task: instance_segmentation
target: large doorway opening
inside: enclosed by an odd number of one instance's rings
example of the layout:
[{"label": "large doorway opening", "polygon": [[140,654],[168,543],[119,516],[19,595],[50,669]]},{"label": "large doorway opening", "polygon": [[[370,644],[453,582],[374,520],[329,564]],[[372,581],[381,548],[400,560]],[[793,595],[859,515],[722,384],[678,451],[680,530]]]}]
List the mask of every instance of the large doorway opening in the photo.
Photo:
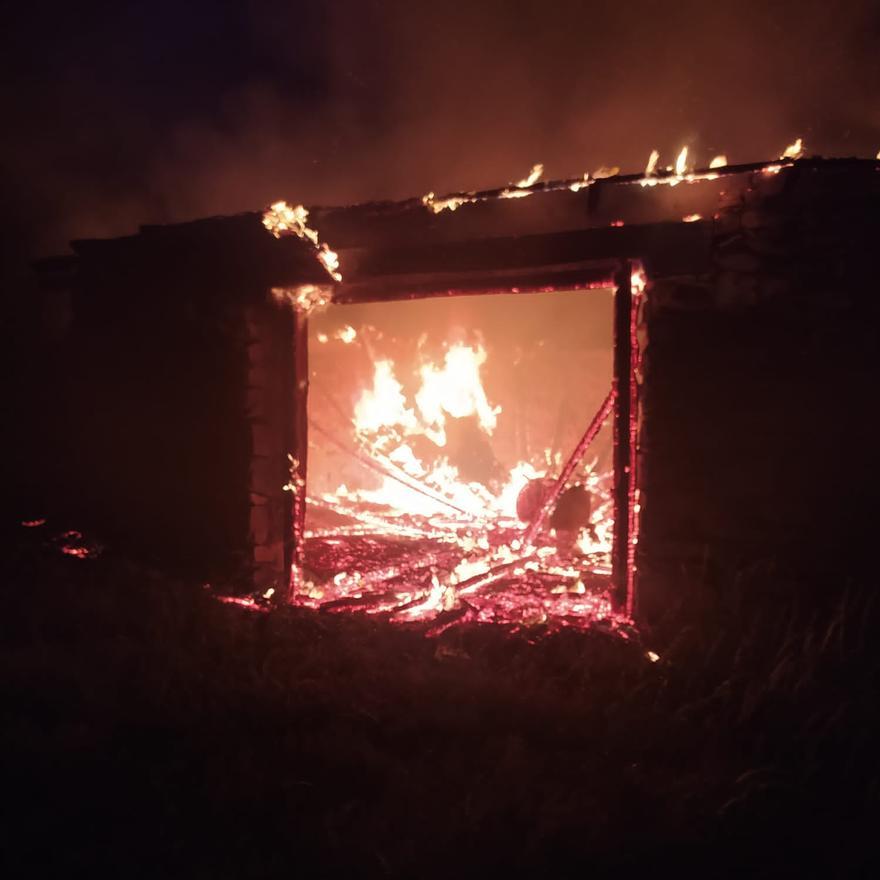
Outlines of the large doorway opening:
[{"label": "large doorway opening", "polygon": [[[326,306],[308,321],[308,464],[298,582],[294,602],[331,611],[360,610],[403,622],[465,614],[482,621],[514,625],[588,625],[614,615],[615,559],[619,559],[621,488],[621,426],[619,409],[621,357],[621,305],[629,309],[630,292],[606,286],[584,290],[478,295]],[[623,516],[631,515],[628,491]]]}]

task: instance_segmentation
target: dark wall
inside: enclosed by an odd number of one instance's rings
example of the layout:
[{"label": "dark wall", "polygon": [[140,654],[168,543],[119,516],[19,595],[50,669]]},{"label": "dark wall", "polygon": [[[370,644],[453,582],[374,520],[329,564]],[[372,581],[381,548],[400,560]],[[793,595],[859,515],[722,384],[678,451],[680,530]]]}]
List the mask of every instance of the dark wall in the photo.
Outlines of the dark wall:
[{"label": "dark wall", "polygon": [[208,577],[232,573],[248,561],[250,432],[246,414],[247,334],[242,305],[213,286],[144,282],[129,277],[124,283],[83,283],[73,296],[73,316],[58,379],[64,390],[58,442],[63,468],[51,504],[66,509],[82,531],[90,530],[113,546],[167,567]]},{"label": "dark wall", "polygon": [[759,583],[762,595],[818,601],[871,574],[874,552],[874,509],[880,488],[874,409],[877,401],[880,294],[873,263],[880,236],[880,196],[876,171],[838,173],[833,168],[757,176],[750,191],[723,210],[715,222],[714,271],[709,277],[659,280],[649,288],[644,320],[648,341],[645,349],[641,456],[642,526],[639,548],[639,605],[642,618],[657,622],[668,609],[683,601],[719,611]]}]

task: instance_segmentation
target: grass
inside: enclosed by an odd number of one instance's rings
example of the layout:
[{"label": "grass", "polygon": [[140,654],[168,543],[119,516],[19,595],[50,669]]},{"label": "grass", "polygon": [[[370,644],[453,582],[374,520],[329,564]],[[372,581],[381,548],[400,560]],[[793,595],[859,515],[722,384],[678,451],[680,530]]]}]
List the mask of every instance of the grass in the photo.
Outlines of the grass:
[{"label": "grass", "polygon": [[822,616],[808,609],[729,610],[722,628],[679,617],[655,664],[645,660],[643,647],[598,633],[564,632],[532,643],[485,626],[450,630],[438,641],[361,616],[341,616],[294,610],[260,615],[215,602],[198,584],[180,583],[107,554],[96,560],[76,560],[48,551],[30,534],[12,539],[4,558],[0,702],[6,815],[3,821],[5,876],[245,877],[658,876],[859,876],[878,864],[871,847],[880,792],[877,758],[878,604],[871,591],[849,590]]}]

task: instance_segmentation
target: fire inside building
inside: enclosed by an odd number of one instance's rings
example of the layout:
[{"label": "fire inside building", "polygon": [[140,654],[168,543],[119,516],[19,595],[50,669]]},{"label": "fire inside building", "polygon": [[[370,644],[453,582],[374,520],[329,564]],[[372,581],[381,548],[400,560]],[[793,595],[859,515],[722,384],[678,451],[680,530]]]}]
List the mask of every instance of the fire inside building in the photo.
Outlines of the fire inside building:
[{"label": "fire inside building", "polygon": [[799,159],[795,152],[771,163],[690,170],[683,154],[674,168],[660,169],[655,155],[644,174],[540,182],[540,168],[520,182],[495,190],[331,209],[280,202],[263,211],[141,230],[123,239],[73,242],[74,254],[38,264],[45,294],[69,306],[70,320],[59,358],[61,448],[51,476],[60,511],[113,544],[167,568],[196,575],[244,605],[289,602],[327,610],[367,612],[398,622],[476,620],[519,627],[651,624],[684,601],[723,605],[740,571],[772,563],[780,589],[835,591],[842,559],[851,573],[870,556],[873,507],[880,481],[870,416],[877,378],[878,300],[873,279],[880,182],[876,160]]}]

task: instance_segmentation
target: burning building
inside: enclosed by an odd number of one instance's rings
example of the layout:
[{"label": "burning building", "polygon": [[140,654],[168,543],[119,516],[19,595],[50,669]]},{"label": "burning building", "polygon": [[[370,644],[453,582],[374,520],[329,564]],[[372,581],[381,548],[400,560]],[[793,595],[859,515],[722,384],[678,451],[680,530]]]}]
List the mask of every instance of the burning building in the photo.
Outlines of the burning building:
[{"label": "burning building", "polygon": [[877,317],[872,265],[880,184],[877,161],[799,159],[796,151],[770,164],[689,169],[684,151],[675,166],[661,171],[655,155],[643,174],[540,182],[538,167],[524,180],[496,190],[332,209],[279,202],[266,211],[141,230],[123,239],[73,242],[74,255],[45,261],[38,266],[44,288],[70,302],[71,323],[60,353],[59,464],[53,486],[54,505],[117,546],[221,585],[329,610],[360,609],[401,621],[462,615],[509,624],[657,621],[668,607],[691,599],[722,604],[739,571],[772,563],[780,588],[833,589],[868,560],[878,468],[871,453]]}]

